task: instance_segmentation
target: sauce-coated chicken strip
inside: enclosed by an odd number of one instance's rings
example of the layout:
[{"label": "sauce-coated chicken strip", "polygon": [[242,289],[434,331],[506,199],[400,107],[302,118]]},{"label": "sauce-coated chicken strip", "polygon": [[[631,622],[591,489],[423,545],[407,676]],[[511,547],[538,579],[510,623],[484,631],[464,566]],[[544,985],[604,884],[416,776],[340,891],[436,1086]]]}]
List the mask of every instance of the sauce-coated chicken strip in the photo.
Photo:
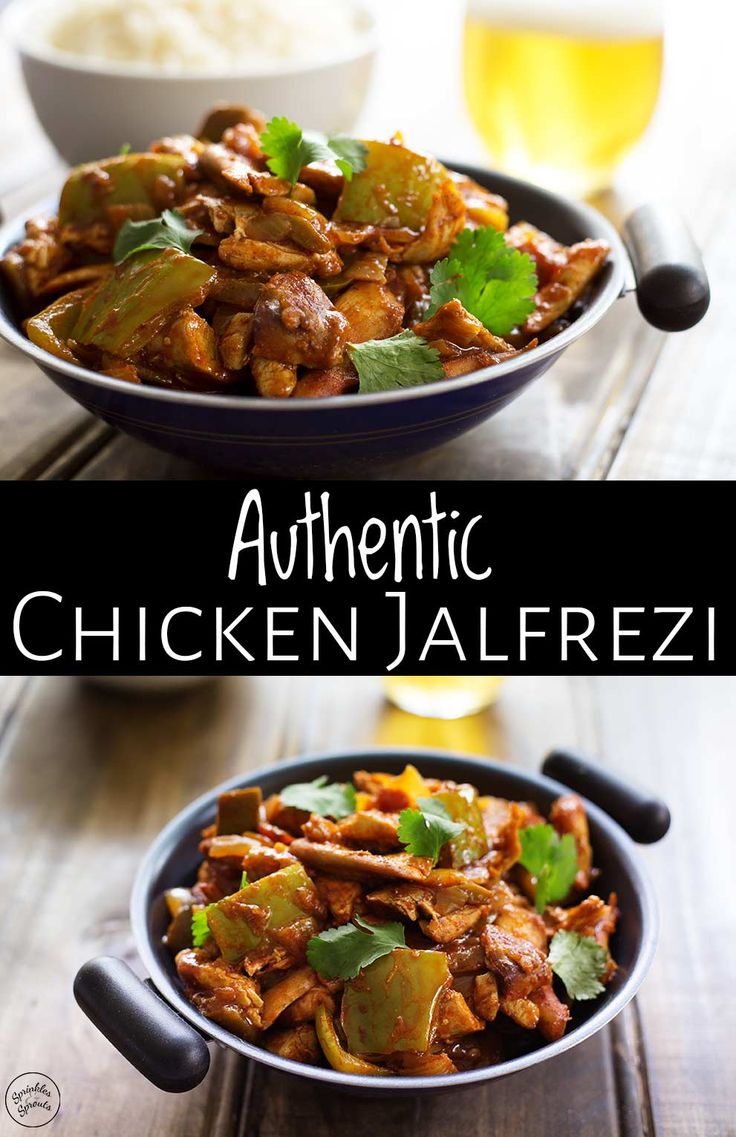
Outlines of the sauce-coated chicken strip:
[{"label": "sauce-coated chicken strip", "polygon": [[324,292],[316,282],[300,271],[277,274],[262,289],[254,311],[253,350],[256,356],[298,366],[313,368],[328,368],[340,363],[348,338],[348,321],[332,304]]}]

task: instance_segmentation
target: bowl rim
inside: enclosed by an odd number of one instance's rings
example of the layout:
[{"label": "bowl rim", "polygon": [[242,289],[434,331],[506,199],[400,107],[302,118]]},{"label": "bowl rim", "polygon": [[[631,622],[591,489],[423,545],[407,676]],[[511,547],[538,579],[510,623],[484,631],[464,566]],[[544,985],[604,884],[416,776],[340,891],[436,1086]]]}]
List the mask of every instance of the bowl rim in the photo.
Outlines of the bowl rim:
[{"label": "bowl rim", "polygon": [[541,774],[477,755],[426,747],[367,747],[311,753],[236,775],[193,800],[162,828],[143,856],[134,881],[130,903],[130,919],[137,950],[159,995],[202,1035],[278,1071],[347,1089],[400,1093],[455,1088],[515,1074],[563,1053],[588,1039],[614,1019],[635,996],[653,961],[659,935],[659,911],[653,887],[630,836],[605,812],[581,795],[587,812],[622,856],[625,869],[641,904],[641,949],[619,991],[580,1025],[560,1039],[510,1061],[449,1075],[398,1077],[378,1077],[344,1074],[329,1068],[312,1067],[279,1056],[243,1040],[203,1016],[179,992],[154,952],[148,932],[149,906],[147,902],[148,887],[168,853],[168,846],[204,807],[214,807],[218,794],[241,786],[256,784],[259,778],[276,773],[288,776],[345,761],[379,761],[388,757],[403,761],[413,760],[420,766],[423,757],[472,765],[485,775],[497,773],[517,777],[527,790],[543,789],[557,794],[570,792],[569,787]]},{"label": "bowl rim", "polygon": [[[85,384],[143,402],[149,400],[177,405],[245,412],[249,415],[277,412],[288,415],[308,414],[328,410],[390,405],[446,395],[500,379],[537,363],[553,359],[598,323],[625,289],[628,257],[620,236],[609,220],[594,207],[500,172],[450,160],[444,163],[450,171],[498,180],[500,193],[504,186],[534,192],[543,204],[571,209],[594,231],[600,230],[610,246],[608,279],[597,297],[569,327],[527,353],[522,353],[507,361],[449,381],[430,383],[420,386],[360,395],[336,395],[311,399],[284,399],[190,391],[132,383],[106,376],[52,355],[34,344],[18,329],[8,313],[0,306],[0,336],[35,361],[42,369],[46,367]],[[57,199],[45,199],[0,226],[0,257],[21,238],[26,219],[57,208]]]},{"label": "bowl rim", "polygon": [[356,13],[365,24],[358,32],[355,45],[349,50],[313,60],[285,62],[269,70],[256,71],[239,69],[180,71],[157,70],[154,64],[138,64],[121,61],[107,61],[99,57],[79,55],[59,49],[41,39],[35,40],[27,33],[34,13],[53,10],[57,0],[11,0],[0,16],[0,25],[7,29],[11,43],[22,57],[67,71],[99,77],[133,81],[154,81],[166,84],[184,83],[188,84],[241,81],[273,81],[310,75],[371,57],[379,48],[379,20],[369,0],[350,0]]}]

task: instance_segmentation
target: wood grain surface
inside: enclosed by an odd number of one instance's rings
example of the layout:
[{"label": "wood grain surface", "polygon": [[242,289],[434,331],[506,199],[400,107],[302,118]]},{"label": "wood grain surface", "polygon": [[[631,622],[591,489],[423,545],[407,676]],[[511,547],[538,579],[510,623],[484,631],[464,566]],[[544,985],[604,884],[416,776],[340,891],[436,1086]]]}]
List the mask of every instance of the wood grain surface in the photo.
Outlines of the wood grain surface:
[{"label": "wood grain surface", "polygon": [[[3,976],[0,1089],[26,1069],[41,1070],[61,1087],[62,1111],[49,1130],[56,1137],[94,1137],[114,1131],[120,1137],[316,1137],[348,1131],[357,1134],[508,1137],[732,1137],[736,1134],[735,1037],[732,995],[736,978],[732,867],[736,681],[729,679],[509,679],[495,711],[451,724],[418,719],[386,707],[377,678],[228,679],[178,697],[125,697],[94,689],[74,679],[8,679],[0,689],[0,785],[3,867],[8,902],[1,941]],[[657,790],[671,805],[675,824],[663,844],[639,851],[653,877],[661,905],[662,937],[656,961],[636,1003],[604,1031],[567,1054],[514,1078],[454,1094],[388,1102],[342,1097],[267,1072],[223,1050],[214,1051],[212,1072],[197,1092],[179,1097],[163,1094],[147,1084],[90,1025],[75,1005],[70,988],[76,968],[95,953],[116,953],[138,967],[126,913],[130,889],[142,852],[161,826],[189,800],[231,774],[308,751],[368,744],[432,745],[491,755],[532,770],[551,746],[567,743],[585,748],[618,772]],[[20,1127],[2,1112],[0,1134],[18,1134]]]},{"label": "wood grain surface", "polygon": [[[457,441],[423,457],[375,472],[378,478],[453,479],[736,478],[736,390],[728,295],[735,220],[732,202],[735,155],[733,118],[724,112],[731,99],[733,17],[720,0],[701,0],[696,20],[686,0],[665,0],[667,19],[666,73],[659,107],[645,140],[623,164],[613,192],[598,204],[616,222],[633,206],[651,198],[674,203],[685,213],[704,252],[714,294],[713,308],[699,329],[668,338],[645,326],[631,296],[616,304],[605,320],[505,412]],[[429,19],[423,0],[374,0],[386,24],[385,46],[373,92],[359,128],[362,133],[385,136],[400,128],[416,146],[459,160],[489,163],[462,107],[460,66],[461,0],[434,5]],[[19,353],[0,345],[0,478],[110,478],[114,479],[219,477],[215,472],[163,454],[108,430],[63,396]],[[8,46],[0,44],[0,204],[9,216],[50,194],[63,175],[34,119]]]}]

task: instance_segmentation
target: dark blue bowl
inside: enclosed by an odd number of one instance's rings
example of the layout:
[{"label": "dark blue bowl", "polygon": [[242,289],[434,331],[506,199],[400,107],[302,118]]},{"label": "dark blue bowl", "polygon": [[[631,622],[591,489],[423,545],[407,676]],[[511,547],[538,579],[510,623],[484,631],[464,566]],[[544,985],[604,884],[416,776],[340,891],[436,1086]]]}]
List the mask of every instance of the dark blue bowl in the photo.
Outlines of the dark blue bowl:
[{"label": "dark blue bowl", "polygon": [[[426,451],[460,435],[502,409],[534,379],[543,374],[570,344],[596,324],[623,290],[627,258],[619,235],[599,212],[514,179],[480,169],[458,167],[509,201],[511,220],[526,219],[568,245],[588,237],[605,239],[612,248],[611,258],[596,282],[586,311],[566,331],[526,355],[458,379],[395,392],[314,399],[284,400],[185,392],[127,383],[58,359],[30,343],[19,329],[7,293],[0,294],[0,335],[33,359],[56,384],[91,412],[133,437],[197,462],[250,474],[312,478],[335,475],[368,473],[380,464]],[[0,250],[4,251],[22,238],[25,216],[55,211],[55,204],[47,203],[0,229]]]},{"label": "dark blue bowl", "polygon": [[[161,941],[168,922],[163,890],[194,881],[201,858],[198,849],[201,829],[213,822],[219,793],[240,786],[259,785],[267,796],[289,783],[327,774],[331,780],[346,780],[360,768],[398,772],[411,760],[425,775],[475,784],[482,793],[535,802],[545,811],[568,788],[557,781],[486,760],[435,750],[368,749],[359,751],[314,755],[233,778],[191,803],[161,831],[139,867],[131,902],[131,921],[137,947],[158,998],[119,960],[105,957],[87,962],[76,977],[75,994],[84,1011],[130,1062],[159,1087],[176,1093],[194,1088],[205,1075],[210,1061],[202,1035],[282,1072],[317,1081],[343,1091],[381,1096],[448,1090],[516,1073],[572,1048],[599,1030],[623,1009],[639,988],[654,957],[658,922],[655,899],[630,837],[604,810],[586,800],[596,866],[601,870],[595,889],[602,895],[617,892],[621,917],[612,947],[619,969],[603,995],[591,1003],[577,1003],[566,1035],[551,1044],[535,1038],[536,1049],[493,1066],[437,1077],[368,1077],[292,1062],[246,1042],[201,1015],[184,995],[171,954]],[[653,842],[666,831],[661,803],[641,805],[640,795],[617,782],[612,793],[607,775],[574,759],[572,784],[578,791],[585,787],[628,825],[642,816],[652,819],[637,839]],[[566,778],[570,764],[553,767]]]}]

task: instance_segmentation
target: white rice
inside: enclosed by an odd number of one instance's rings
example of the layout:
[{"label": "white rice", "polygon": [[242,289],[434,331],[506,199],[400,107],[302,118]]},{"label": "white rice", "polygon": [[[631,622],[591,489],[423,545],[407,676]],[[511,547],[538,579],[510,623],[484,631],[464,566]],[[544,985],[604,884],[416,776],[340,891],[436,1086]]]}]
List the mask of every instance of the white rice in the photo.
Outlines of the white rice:
[{"label": "white rice", "polygon": [[349,0],[76,0],[68,2],[46,25],[44,39],[56,49],[92,60],[159,68],[168,72],[267,72],[284,65],[308,63],[347,54],[359,47],[365,24],[360,13]]}]

